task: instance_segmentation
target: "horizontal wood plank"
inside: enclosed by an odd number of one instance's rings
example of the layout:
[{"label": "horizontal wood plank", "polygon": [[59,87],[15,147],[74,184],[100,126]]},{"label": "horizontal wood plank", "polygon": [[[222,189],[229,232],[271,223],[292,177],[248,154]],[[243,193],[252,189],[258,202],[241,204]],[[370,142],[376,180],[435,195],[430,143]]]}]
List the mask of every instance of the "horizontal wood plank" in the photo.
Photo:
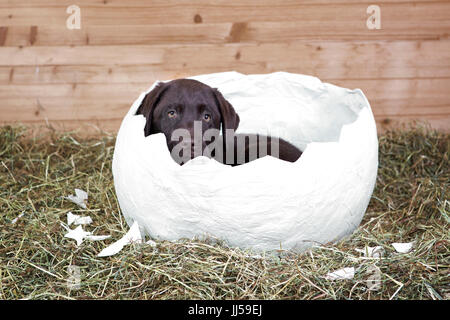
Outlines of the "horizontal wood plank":
[{"label": "horizontal wood plank", "polygon": [[[123,81],[142,82],[146,79],[170,75],[198,74],[208,70],[212,72],[234,70],[246,73],[267,73],[281,70],[315,75],[327,79],[354,78],[379,78],[450,77],[450,40],[427,41],[355,41],[351,42],[341,41],[304,41],[293,43],[204,45],[152,46],[108,46],[0,48],[0,82],[33,83],[37,81],[50,82],[110,82]],[[28,68],[21,66],[33,66]]]},{"label": "horizontal wood plank", "polygon": [[[68,84],[46,85],[0,85],[0,97],[2,101],[0,122],[44,122],[81,120],[88,122],[97,121],[101,124],[103,119],[122,119],[135,99],[152,84],[144,83],[142,84],[84,84],[72,85]],[[445,131],[450,117],[450,97],[447,90],[450,86],[450,78],[444,79],[404,79],[382,80],[338,80],[334,84],[349,88],[361,88],[368,98],[377,121],[385,127],[413,119],[431,120],[433,125]]]},{"label": "horizontal wood plank", "polygon": [[439,115],[429,114],[419,116],[417,115],[411,115],[391,116],[385,117],[379,116],[375,118],[377,125],[377,131],[381,133],[387,130],[395,128],[396,129],[407,129],[412,125],[417,124],[421,126],[430,127],[443,132],[450,133],[449,123],[450,121],[450,115],[447,113]]},{"label": "horizontal wood plank", "polygon": [[[183,0],[80,0],[75,3],[71,0],[2,0],[0,6],[0,123],[19,121],[36,125],[48,122],[63,130],[86,126],[106,128],[116,131],[123,116],[137,96],[155,81],[185,77],[192,75],[233,70],[248,74],[282,71],[314,75],[324,81],[350,88],[361,88],[370,102],[380,130],[416,119],[428,121],[434,128],[450,131],[450,2],[429,0],[383,0],[377,3],[355,0],[243,0],[239,1]],[[365,9],[374,3],[381,7],[381,30],[369,30],[366,25],[368,15]],[[81,30],[70,30],[66,27],[67,7],[74,4],[81,8]]]},{"label": "horizontal wood plank", "polygon": [[[450,78],[431,79],[382,79],[334,80],[332,84],[351,89],[360,88],[365,92],[369,99],[389,100],[400,99],[407,99],[408,103],[415,105],[440,105],[450,101],[450,96],[447,89],[450,88]],[[147,82],[145,83],[122,83],[100,84],[78,84],[74,83],[41,85],[37,84],[29,85],[0,85],[0,99],[17,98],[36,98],[57,97],[95,99],[101,100],[104,96],[110,99],[120,99],[120,101],[129,101],[139,93],[149,88],[153,82]]]},{"label": "horizontal wood plank", "polygon": [[54,65],[77,64],[93,65],[104,64],[114,64],[119,63],[124,64],[155,63],[162,63],[164,53],[171,49],[161,46],[88,46],[84,47],[22,47],[24,48],[8,47],[0,48],[0,66],[28,65]]},{"label": "horizontal wood plank", "polygon": [[[314,22],[329,27],[353,24],[353,31],[367,30],[366,22],[369,16],[366,12],[367,7],[373,3],[362,3],[358,2],[346,3],[317,3],[311,2],[305,3],[292,1],[285,3],[281,3],[269,1],[221,2],[217,3],[209,1],[197,2],[171,2],[149,3],[144,6],[131,6],[127,3],[123,2],[122,6],[101,5],[81,6],[81,26],[110,25],[118,26],[125,25],[178,24],[244,22]],[[447,0],[440,2],[410,2],[380,3],[382,14],[382,27],[388,29],[389,23],[400,24],[412,30],[419,30],[425,26],[447,21],[450,11],[450,4]],[[68,15],[66,11],[67,5],[53,5],[45,7],[11,6],[0,7],[0,20],[2,26],[58,26],[65,28]]]},{"label": "horizontal wood plank", "polygon": [[[24,122],[46,120],[64,120],[77,119],[82,120],[114,118],[121,119],[127,112],[135,98],[139,97],[139,92],[128,101],[105,97],[98,99],[94,105],[91,99],[86,99],[74,97],[65,97],[25,98],[9,99],[3,100],[4,104],[2,108],[4,114],[0,117],[0,121],[10,122],[11,121],[22,121]],[[450,113],[450,104],[437,105],[433,105],[423,99],[424,103],[417,103],[410,105],[408,99],[369,99],[375,116],[378,119],[392,118],[405,116],[411,118],[415,117],[419,119],[428,116],[440,116],[444,117]]]},{"label": "horizontal wood plank", "polygon": [[[193,0],[189,1],[183,0],[127,0],[126,4],[130,7],[139,7],[172,6],[196,5],[201,6],[214,5],[240,7],[250,7],[274,5],[273,0],[213,0]],[[74,4],[74,0],[4,0],[0,3],[0,7],[10,8],[13,7],[30,7],[34,8],[41,7],[66,7]],[[328,5],[337,4],[371,4],[374,2],[361,0],[278,0],[276,6],[284,6],[314,4]],[[77,0],[76,4],[81,7],[124,7],[124,0]],[[426,3],[445,2],[446,0],[383,0],[376,3],[383,4],[414,3]]]},{"label": "horizontal wood plank", "polygon": [[444,21],[436,20],[416,20],[421,22],[413,25],[409,20],[383,20],[383,28],[379,30],[369,30],[363,23],[356,27],[354,21],[343,21],[339,24],[320,21],[264,22],[181,24],[138,25],[104,26],[85,26],[79,30],[70,30],[62,26],[3,26],[0,46],[42,46],[129,45],[182,44],[223,44],[232,42],[255,43],[280,42],[289,42],[301,40],[393,40],[432,39],[447,39],[450,32],[450,19]]}]

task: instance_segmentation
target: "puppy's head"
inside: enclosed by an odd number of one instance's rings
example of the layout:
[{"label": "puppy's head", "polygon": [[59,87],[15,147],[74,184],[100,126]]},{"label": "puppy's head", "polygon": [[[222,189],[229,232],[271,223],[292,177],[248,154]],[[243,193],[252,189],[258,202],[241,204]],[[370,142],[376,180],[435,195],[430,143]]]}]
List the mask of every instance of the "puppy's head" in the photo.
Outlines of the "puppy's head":
[{"label": "puppy's head", "polygon": [[[212,141],[204,141],[203,136],[204,132],[209,129],[215,129],[219,130],[221,126],[225,137],[225,129],[231,129],[236,130],[239,124],[239,117],[232,106],[222,95],[218,90],[210,87],[196,80],[184,79],[179,79],[164,83],[160,83],[150,92],[146,95],[136,113],[146,116],[146,125],[144,129],[145,136],[156,133],[164,133],[169,150],[172,153],[173,148],[180,143],[190,146],[191,158],[194,156],[194,141],[197,145],[201,143],[201,150],[202,154],[206,146]],[[194,132],[195,127],[198,131],[196,136]],[[179,136],[181,131],[183,137]],[[200,137],[201,141],[197,141]]]}]

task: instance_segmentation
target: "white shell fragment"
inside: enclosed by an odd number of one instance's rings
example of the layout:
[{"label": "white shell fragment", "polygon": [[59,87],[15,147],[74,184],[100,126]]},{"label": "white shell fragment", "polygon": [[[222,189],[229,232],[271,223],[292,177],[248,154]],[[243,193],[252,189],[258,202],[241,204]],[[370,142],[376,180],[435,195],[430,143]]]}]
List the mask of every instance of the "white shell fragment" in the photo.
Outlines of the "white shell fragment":
[{"label": "white shell fragment", "polygon": [[85,225],[90,224],[93,222],[91,217],[89,216],[82,216],[74,214],[71,213],[73,212],[68,212],[67,215],[67,224],[69,225],[73,224],[78,225]]},{"label": "white shell fragment", "polygon": [[328,280],[350,280],[354,278],[355,270],[355,268],[353,267],[347,267],[329,273],[324,277]]},{"label": "white shell fragment", "polygon": [[93,241],[99,241],[107,239],[111,237],[110,235],[87,235],[85,238],[85,239]]},{"label": "white shell fragment", "polygon": [[64,237],[70,238],[76,240],[77,244],[77,246],[80,246],[83,240],[89,235],[91,235],[91,232],[84,231],[81,225],[78,226],[78,227],[72,230],[69,229],[69,231]]},{"label": "white shell fragment", "polygon": [[[109,246],[103,249],[98,255],[98,257],[104,257],[113,255],[121,251],[124,246],[133,243],[141,243],[142,241],[141,232],[140,234],[139,226],[137,222],[134,222],[129,231],[120,239]],[[151,243],[148,244],[152,245]]]},{"label": "white shell fragment", "polygon": [[398,253],[406,253],[410,252],[413,247],[414,243],[415,242],[410,242],[408,243],[393,243],[391,244]]},{"label": "white shell fragment", "polygon": [[11,221],[11,225],[12,224],[18,223],[17,222],[20,218],[24,216],[25,212],[20,213],[16,218],[15,218]]},{"label": "white shell fragment", "polygon": [[110,235],[102,235],[96,236],[91,234],[93,233],[86,231],[83,230],[82,225],[80,225],[76,228],[75,229],[71,229],[63,225],[63,227],[69,232],[64,235],[64,237],[70,238],[76,240],[77,244],[77,246],[80,246],[84,239],[95,241],[104,240],[110,237]]},{"label": "white shell fragment", "polygon": [[84,209],[88,208],[87,207],[86,205],[88,197],[88,194],[84,191],[80,189],[75,189],[75,195],[69,195],[68,197],[64,197],[67,199],[78,205]]},{"label": "white shell fragment", "polygon": [[241,119],[236,133],[258,133],[283,138],[303,150],[303,155],[294,164],[268,156],[234,168],[204,157],[197,157],[181,167],[169,155],[164,134],[156,134],[144,137],[145,117],[135,114],[146,93],[142,93],[132,106],[123,120],[117,137],[112,167],[116,192],[122,212],[129,226],[138,221],[142,236],[148,235],[154,239],[169,240],[209,236],[224,240],[231,246],[261,250],[293,250],[302,251],[312,246],[336,241],[353,232],[359,225],[372,195],[378,167],[378,144],[376,126],[369,103],[360,89],[352,90],[325,83],[314,77],[282,72],[257,75],[243,75],[236,71],[198,76],[192,78],[218,89],[233,106]]}]

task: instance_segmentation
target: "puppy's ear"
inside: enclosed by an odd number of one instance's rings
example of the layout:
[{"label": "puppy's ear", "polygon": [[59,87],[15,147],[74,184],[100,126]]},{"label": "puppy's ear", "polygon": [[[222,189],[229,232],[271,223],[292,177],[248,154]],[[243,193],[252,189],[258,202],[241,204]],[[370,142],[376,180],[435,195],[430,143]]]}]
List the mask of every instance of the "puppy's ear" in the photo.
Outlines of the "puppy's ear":
[{"label": "puppy's ear", "polygon": [[135,115],[142,114],[146,119],[146,124],[144,130],[144,135],[146,136],[150,135],[152,130],[151,125],[153,116],[153,112],[163,93],[167,88],[167,83],[159,82],[144,98]]},{"label": "puppy's ear", "polygon": [[238,115],[233,107],[223,96],[217,89],[214,89],[214,93],[216,101],[218,105],[221,116],[222,132],[223,136],[225,136],[225,130],[230,129],[237,130],[240,120]]}]

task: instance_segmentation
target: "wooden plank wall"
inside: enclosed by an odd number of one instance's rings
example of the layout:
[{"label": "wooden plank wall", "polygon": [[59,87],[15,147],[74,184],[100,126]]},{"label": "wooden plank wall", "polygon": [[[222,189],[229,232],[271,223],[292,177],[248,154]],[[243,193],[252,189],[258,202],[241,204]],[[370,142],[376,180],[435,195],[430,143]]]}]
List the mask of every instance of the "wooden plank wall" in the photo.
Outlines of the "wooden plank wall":
[{"label": "wooden plank wall", "polygon": [[[221,0],[217,1],[149,0],[0,0],[0,122],[51,123],[59,129],[70,129],[93,123],[104,130],[116,131],[123,116],[137,96],[155,81],[206,73],[234,70],[244,73],[262,73],[284,71],[314,75],[327,82],[350,88],[361,88],[370,101],[380,129],[415,119],[428,121],[434,128],[450,131],[450,1],[432,1],[384,0],[380,2],[348,0]],[[81,10],[81,30],[66,28],[67,7],[75,3]],[[368,5],[377,4],[381,10],[381,29],[369,30],[366,26]]]}]

